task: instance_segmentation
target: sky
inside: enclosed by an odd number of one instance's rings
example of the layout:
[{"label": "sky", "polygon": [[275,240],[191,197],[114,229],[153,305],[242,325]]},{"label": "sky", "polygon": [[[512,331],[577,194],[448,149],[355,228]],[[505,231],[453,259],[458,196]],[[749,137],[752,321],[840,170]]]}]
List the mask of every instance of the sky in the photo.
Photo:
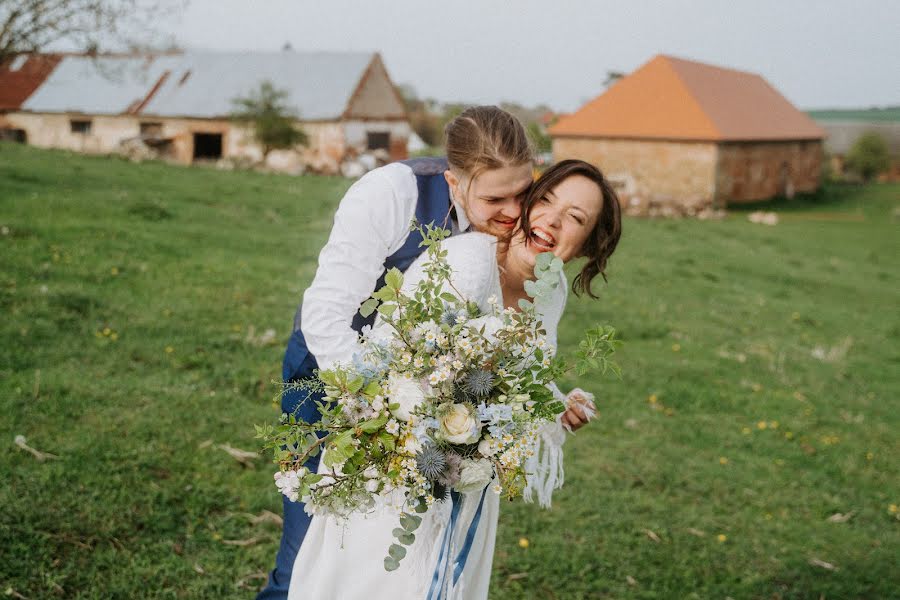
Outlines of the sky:
[{"label": "sky", "polygon": [[278,51],[287,42],[296,50],[379,51],[395,84],[411,84],[422,98],[479,103],[513,101],[528,105],[545,104],[556,110],[571,111],[602,92],[607,71],[631,72],[660,53],[760,74],[801,109],[900,105],[900,3],[890,0],[731,0],[620,0],[616,3],[605,0],[454,0],[446,2],[423,0],[192,0],[172,27],[174,38],[185,48],[204,49]]}]

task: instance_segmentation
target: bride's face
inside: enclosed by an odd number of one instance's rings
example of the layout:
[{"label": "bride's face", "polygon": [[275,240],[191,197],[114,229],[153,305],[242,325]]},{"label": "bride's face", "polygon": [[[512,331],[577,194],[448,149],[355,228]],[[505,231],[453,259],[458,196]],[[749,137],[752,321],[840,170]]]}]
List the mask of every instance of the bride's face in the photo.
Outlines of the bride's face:
[{"label": "bride's face", "polygon": [[474,230],[500,237],[508,236],[517,226],[524,197],[532,182],[531,163],[523,165],[483,171],[471,181],[468,176],[459,175],[449,169],[445,175],[455,201],[464,209],[466,216]]},{"label": "bride's face", "polygon": [[597,224],[603,205],[602,191],[596,183],[587,177],[575,174],[566,178],[533,204],[530,215],[530,232],[517,232],[510,245],[509,258],[515,261],[525,276],[531,279],[537,254],[550,251],[566,263],[579,256],[589,236]]}]

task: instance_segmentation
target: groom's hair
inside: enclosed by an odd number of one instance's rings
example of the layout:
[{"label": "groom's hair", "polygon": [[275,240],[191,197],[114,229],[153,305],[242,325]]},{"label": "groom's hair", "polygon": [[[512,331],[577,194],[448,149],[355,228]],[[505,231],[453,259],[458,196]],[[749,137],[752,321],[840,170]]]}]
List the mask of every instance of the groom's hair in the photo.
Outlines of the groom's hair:
[{"label": "groom's hair", "polygon": [[598,185],[602,196],[602,205],[598,220],[578,254],[588,260],[572,283],[572,290],[577,295],[584,293],[593,298],[598,298],[591,290],[591,282],[599,273],[606,282],[605,269],[609,258],[613,253],[621,236],[621,212],[619,200],[612,186],[596,166],[581,160],[563,160],[546,170],[528,192],[523,206],[519,229],[527,235],[530,228],[529,220],[531,207],[567,178],[577,175],[584,176]]},{"label": "groom's hair", "polygon": [[467,109],[448,123],[444,132],[447,157],[450,167],[469,178],[470,183],[483,171],[531,163],[534,158],[534,150],[529,137],[521,123],[514,115],[495,106],[475,106]]}]

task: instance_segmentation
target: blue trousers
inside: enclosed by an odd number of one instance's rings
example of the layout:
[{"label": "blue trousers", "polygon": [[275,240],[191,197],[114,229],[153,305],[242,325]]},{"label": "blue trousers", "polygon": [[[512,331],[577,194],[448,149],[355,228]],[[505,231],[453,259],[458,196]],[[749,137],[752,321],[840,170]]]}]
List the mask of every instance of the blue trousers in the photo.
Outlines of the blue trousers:
[{"label": "blue trousers", "polygon": [[[275,568],[270,572],[267,585],[257,596],[257,600],[286,600],[294,563],[297,554],[311,522],[311,517],[305,513],[303,504],[299,502],[292,502],[283,496],[283,529],[280,547],[277,554]],[[300,329],[292,334],[285,353],[282,372],[283,380],[287,382],[311,378],[318,366],[314,356],[308,350]],[[321,394],[310,394],[306,391],[291,391],[282,396],[282,412],[293,413],[308,422],[315,422],[320,418],[316,401],[321,399]],[[311,471],[315,472],[318,468],[320,455],[315,455],[304,464]]]}]

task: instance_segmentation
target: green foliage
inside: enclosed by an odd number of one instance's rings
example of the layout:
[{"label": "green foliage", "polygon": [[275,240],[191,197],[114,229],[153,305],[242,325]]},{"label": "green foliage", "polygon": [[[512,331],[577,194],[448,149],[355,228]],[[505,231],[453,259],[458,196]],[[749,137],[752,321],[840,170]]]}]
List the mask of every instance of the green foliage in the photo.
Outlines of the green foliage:
[{"label": "green foliage", "polygon": [[535,122],[532,122],[527,125],[526,130],[534,145],[537,152],[545,153],[552,151],[552,141],[550,137],[539,123]]},{"label": "green foliage", "polygon": [[231,115],[233,120],[251,126],[253,130],[254,139],[262,146],[264,158],[274,149],[288,149],[307,144],[308,139],[305,133],[296,123],[296,116],[292,114],[286,102],[289,96],[288,91],[277,89],[271,81],[263,81],[259,88],[245,97],[238,97],[233,100],[235,108]]},{"label": "green foliage", "polygon": [[890,158],[887,144],[883,137],[874,132],[866,132],[860,136],[847,153],[846,163],[849,168],[857,173],[866,181],[871,181],[875,176],[889,168],[890,164]]},{"label": "green foliage", "polygon": [[[630,220],[598,301],[571,297],[558,334],[564,356],[597,323],[614,323],[626,344],[616,352],[623,378],[565,377],[561,389],[578,385],[597,394],[599,417],[565,442],[566,485],[554,494],[552,511],[521,503],[502,504],[490,597],[500,600],[527,598],[889,598],[896,595],[900,523],[889,507],[898,503],[896,447],[900,284],[894,257],[900,255],[895,214],[900,185],[833,186],[780,207],[780,225],[761,229],[739,212],[721,221]],[[311,279],[338,202],[351,182],[336,178],[278,176],[126,162],[0,143],[0,336],[0,436],[9,443],[0,462],[0,580],[9,597],[252,598],[272,567],[282,531],[262,511],[281,513],[281,499],[272,491],[272,465],[262,458],[242,464],[217,447],[221,444],[252,450],[259,445],[247,423],[272,421],[281,411],[271,401],[296,302]],[[128,209],[143,203],[163,205],[172,217],[155,223]],[[248,326],[276,328],[279,344],[248,342]],[[61,457],[41,462],[11,444],[19,433],[34,447]],[[836,572],[810,563],[815,559],[834,564]],[[844,523],[827,520],[836,513],[852,516]]]}]

